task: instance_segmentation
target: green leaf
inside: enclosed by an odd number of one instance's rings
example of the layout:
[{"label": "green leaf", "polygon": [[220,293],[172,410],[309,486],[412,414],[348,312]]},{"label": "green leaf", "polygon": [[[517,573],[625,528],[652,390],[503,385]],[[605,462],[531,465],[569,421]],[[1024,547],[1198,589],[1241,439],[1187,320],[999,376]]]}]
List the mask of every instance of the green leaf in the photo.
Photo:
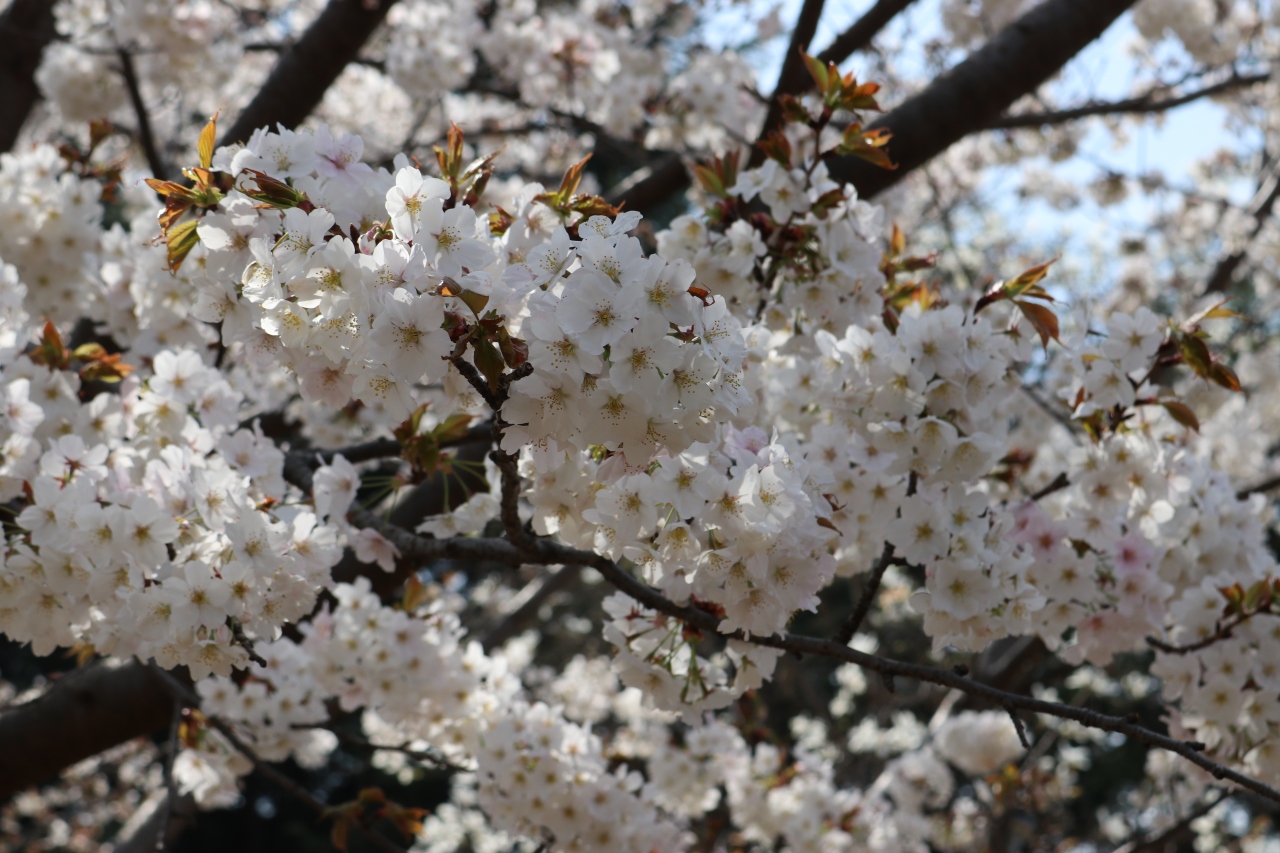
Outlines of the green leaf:
[{"label": "green leaf", "polygon": [[824,93],[828,90],[829,82],[829,73],[827,65],[817,58],[809,55],[801,49],[801,55],[806,68],[820,91]]},{"label": "green leaf", "polygon": [[449,416],[431,431],[431,435],[437,442],[452,441],[462,438],[466,433],[470,423],[474,419],[475,415],[455,413]]},{"label": "green leaf", "polygon": [[176,272],[181,266],[186,257],[199,242],[197,230],[198,220],[190,220],[170,228],[166,238],[168,269],[172,272]]},{"label": "green leaf", "polygon": [[463,290],[457,297],[466,304],[478,318],[489,301],[489,297],[469,290]]},{"label": "green leaf", "polygon": [[1051,265],[1057,261],[1054,259],[1032,267],[1007,282],[1004,286],[1004,290],[1012,297],[1031,295],[1038,298],[1051,299],[1046,292],[1034,286],[1046,276]]},{"label": "green leaf", "polygon": [[203,128],[198,140],[198,154],[200,166],[205,169],[210,169],[215,148],[217,112]]},{"label": "green leaf", "polygon": [[1209,379],[1212,369],[1212,357],[1204,341],[1192,334],[1184,333],[1179,336],[1179,349],[1184,361],[1198,376]]},{"label": "green leaf", "polygon": [[486,377],[491,390],[496,391],[498,386],[498,381],[504,370],[504,361],[497,347],[487,340],[477,337],[473,342],[475,367]]}]

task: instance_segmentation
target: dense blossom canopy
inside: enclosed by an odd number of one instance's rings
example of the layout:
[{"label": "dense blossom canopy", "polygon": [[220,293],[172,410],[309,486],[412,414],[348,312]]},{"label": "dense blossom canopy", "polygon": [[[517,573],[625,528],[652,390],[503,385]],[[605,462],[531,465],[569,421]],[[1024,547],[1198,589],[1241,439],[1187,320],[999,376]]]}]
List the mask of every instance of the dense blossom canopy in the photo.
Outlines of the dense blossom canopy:
[{"label": "dense blossom canopy", "polygon": [[[147,753],[120,751],[117,786],[210,810],[238,805],[245,775],[291,758],[303,770],[330,766],[351,741],[372,751],[376,768],[406,783],[444,769],[448,798],[420,804],[384,784],[323,812],[341,846],[377,812],[422,850],[679,850],[904,851],[1013,849],[1010,814],[1064,816],[1089,765],[1127,744],[1147,747],[1142,777],[1085,823],[1055,827],[1045,838],[1120,841],[1195,827],[1206,846],[1242,817],[1280,804],[1280,588],[1268,481],[1280,404],[1271,285],[1261,271],[1233,301],[1227,284],[1154,298],[1148,268],[1095,300],[1071,291],[1070,259],[1029,265],[995,252],[1006,279],[976,280],[948,219],[965,181],[874,199],[859,195],[856,168],[897,169],[893,136],[872,126],[886,92],[797,50],[805,82],[766,120],[749,63],[734,51],[666,54],[690,5],[646,2],[607,6],[406,2],[391,6],[377,59],[347,68],[310,124],[268,126],[222,141],[214,113],[260,76],[257,55],[285,50],[303,27],[277,11],[214,3],[63,0],[36,78],[62,147],[30,139],[0,157],[0,633],[42,657],[67,648],[96,667],[148,666],[179,711],[155,773]],[[1273,28],[1240,4],[1145,0],[1131,18],[1141,39],[1207,67],[1256,61]],[[600,160],[634,147],[694,156],[693,189],[674,210],[633,210],[578,158],[580,134],[595,134]],[[1037,4],[942,2],[951,47],[966,50]],[[144,182],[121,160],[132,139],[102,117],[132,110],[153,176]],[[1036,648],[1058,671],[1017,684],[994,659]],[[137,75],[156,93],[168,77],[192,86],[147,116]],[[965,142],[945,156],[984,166],[1014,155]],[[433,163],[405,153],[440,116]],[[831,662],[819,693],[794,658]],[[1224,246],[1238,252],[1249,225],[1230,214]],[[1146,701],[1143,714],[1115,715],[1112,697]],[[748,154],[738,136],[773,120]],[[1272,194],[1249,238],[1265,241]],[[164,163],[178,152],[187,166],[179,180]],[[180,141],[157,151],[154,129]]]}]

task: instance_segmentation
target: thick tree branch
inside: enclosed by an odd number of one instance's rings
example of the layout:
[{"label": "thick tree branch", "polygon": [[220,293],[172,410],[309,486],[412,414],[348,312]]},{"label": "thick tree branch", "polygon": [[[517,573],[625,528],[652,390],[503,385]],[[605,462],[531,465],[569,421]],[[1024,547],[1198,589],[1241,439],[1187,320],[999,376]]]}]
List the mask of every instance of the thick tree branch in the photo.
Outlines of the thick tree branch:
[{"label": "thick tree branch", "polygon": [[[789,42],[776,86],[769,103],[765,119],[758,139],[763,139],[769,134],[783,125],[782,96],[799,94],[812,82],[802,57],[803,53],[807,51],[818,26],[825,0],[804,0]],[[750,151],[749,166],[758,166],[764,161],[765,151],[757,145]]]},{"label": "thick tree branch", "polygon": [[395,0],[329,0],[321,14],[306,31],[281,57],[258,93],[223,136],[222,143],[246,141],[255,129],[281,124],[288,128],[295,128],[311,113],[346,66],[357,59],[358,52],[385,18]]},{"label": "thick tree branch", "polygon": [[818,54],[818,58],[825,63],[832,62],[839,64],[852,55],[865,49],[870,45],[874,37],[895,17],[916,0],[877,0],[879,1],[848,28],[837,36],[830,45]]},{"label": "thick tree branch", "polygon": [[[861,198],[870,198],[890,187],[964,137],[986,128],[1018,99],[1034,91],[1112,24],[1136,0],[1045,0],[996,35],[981,48],[873,125],[894,134],[887,151],[899,167],[888,171],[853,156],[833,158],[829,164],[832,179],[854,184]],[[648,213],[687,188],[691,181],[678,156],[673,154],[645,176],[610,194],[613,203],[626,199],[628,208]]]},{"label": "thick tree branch", "polygon": [[1033,128],[1060,124],[1093,116],[1128,114],[1151,114],[1164,112],[1197,100],[1267,81],[1272,76],[1268,73],[1247,75],[1236,74],[1218,83],[1173,97],[1161,97],[1168,88],[1162,88],[1137,97],[1111,102],[1096,102],[1069,109],[1001,116],[986,125],[990,129]]},{"label": "thick tree branch", "polygon": [[16,141],[22,127],[40,95],[34,76],[41,60],[44,48],[56,37],[54,10],[55,0],[14,0],[0,17],[0,153],[10,150]]},{"label": "thick tree branch", "polygon": [[1045,0],[994,36],[981,48],[873,125],[893,133],[888,152],[899,168],[891,172],[849,155],[831,160],[831,177],[839,183],[852,182],[864,198],[875,196],[964,137],[988,126],[1020,98],[1034,91],[1104,31],[1136,0]]},{"label": "thick tree branch", "polygon": [[144,736],[169,725],[172,711],[172,700],[150,669],[135,662],[119,664],[101,661],[64,676],[36,699],[0,711],[0,801],[31,785],[50,779],[68,766],[132,738]]}]

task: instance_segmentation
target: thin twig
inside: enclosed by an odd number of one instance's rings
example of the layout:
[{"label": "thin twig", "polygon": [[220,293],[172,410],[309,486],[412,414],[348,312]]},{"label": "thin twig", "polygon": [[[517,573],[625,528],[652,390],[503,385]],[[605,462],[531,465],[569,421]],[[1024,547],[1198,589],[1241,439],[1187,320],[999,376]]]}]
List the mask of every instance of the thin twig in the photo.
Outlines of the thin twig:
[{"label": "thin twig", "polygon": [[789,634],[756,637],[739,632],[720,632],[720,619],[708,611],[675,603],[604,556],[559,544],[547,539],[534,539],[526,551],[504,538],[476,538],[428,539],[387,523],[364,510],[352,515],[353,524],[376,528],[407,557],[415,559],[481,559],[513,565],[532,563],[591,566],[615,587],[644,606],[698,628],[738,640],[800,654],[824,656],[854,664],[880,674],[888,686],[897,676],[956,689],[1001,707],[1069,719],[1094,728],[1114,732],[1180,756],[1209,772],[1216,779],[1226,779],[1273,802],[1280,803],[1280,791],[1203,756],[1204,743],[1179,740],[1146,728],[1130,719],[1004,691],[950,670],[880,657],[822,638]]},{"label": "thin twig", "polygon": [[1060,472],[1052,481],[1032,494],[1029,499],[1034,502],[1038,501],[1056,492],[1066,488],[1071,485],[1069,478],[1065,472]]},{"label": "thin twig", "polygon": [[391,751],[400,753],[421,762],[427,763],[439,768],[462,773],[467,769],[451,762],[443,755],[433,751],[419,750],[404,746],[387,745],[377,744],[346,731],[332,724],[296,724],[291,727],[297,729],[321,729],[331,732],[339,741],[348,745],[373,751]]},{"label": "thin twig", "polygon": [[156,178],[163,179],[167,177],[167,170],[157,148],[151,126],[149,114],[141,94],[139,82],[131,53],[123,47],[116,51],[121,63],[121,70],[138,125],[138,141],[142,148],[149,167]]},{"label": "thin twig", "polygon": [[1230,77],[1217,83],[1174,97],[1159,97],[1169,90],[1167,86],[1158,87],[1140,96],[1112,102],[1100,102],[1085,104],[1075,108],[1061,110],[1000,116],[986,126],[991,129],[1035,128],[1063,123],[1093,116],[1125,114],[1152,114],[1167,111],[1197,100],[1266,81],[1272,77],[1269,73],[1247,75],[1234,74]]},{"label": "thin twig", "polygon": [[1254,494],[1260,494],[1265,493],[1280,487],[1280,475],[1277,475],[1240,490],[1236,494],[1237,499],[1245,500]]},{"label": "thin twig", "polygon": [[1280,157],[1276,157],[1268,166],[1249,205],[1248,213],[1254,218],[1254,223],[1243,245],[1234,251],[1220,258],[1206,281],[1202,295],[1224,291],[1230,287],[1236,271],[1245,260],[1252,245],[1270,219],[1271,213],[1280,197]]},{"label": "thin twig", "polygon": [[836,635],[836,641],[845,646],[850,642],[866,617],[875,598],[888,567],[895,562],[893,555],[894,545],[886,540],[880,555],[870,570],[867,583],[854,610]]},{"label": "thin twig", "polygon": [[1205,815],[1229,796],[1226,791],[1219,791],[1217,796],[1207,802],[1202,804],[1156,837],[1144,839],[1140,836],[1132,839],[1114,850],[1113,853],[1145,853],[1165,850],[1167,844],[1177,835],[1186,830],[1190,823]]},{"label": "thin twig", "polygon": [[1006,707],[1005,709],[1015,728],[1021,744],[1025,750],[1030,751],[1033,745],[1030,742],[1023,722],[1012,707]]},{"label": "thin twig", "polygon": [[1255,610],[1240,614],[1233,619],[1217,625],[1213,633],[1197,642],[1185,645],[1173,645],[1150,636],[1146,638],[1146,642],[1150,647],[1167,654],[1175,654],[1182,655],[1196,652],[1204,649],[1218,642],[1232,637],[1234,629],[1255,616],[1267,611]]},{"label": "thin twig", "polygon": [[241,620],[229,615],[226,622],[231,631],[234,643],[246,651],[250,661],[264,668],[268,666],[268,662],[256,652],[254,642],[245,634]]}]

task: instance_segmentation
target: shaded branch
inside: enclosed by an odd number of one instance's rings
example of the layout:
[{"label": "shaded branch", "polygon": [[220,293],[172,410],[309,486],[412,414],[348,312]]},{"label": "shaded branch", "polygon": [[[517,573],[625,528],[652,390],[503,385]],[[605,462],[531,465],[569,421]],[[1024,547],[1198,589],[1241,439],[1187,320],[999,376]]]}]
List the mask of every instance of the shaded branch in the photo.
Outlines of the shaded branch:
[{"label": "shaded branch", "polygon": [[151,125],[149,113],[142,97],[139,82],[131,53],[123,47],[116,52],[121,64],[121,70],[138,125],[137,138],[153,176],[160,179],[167,179],[169,175],[157,148]]},{"label": "shaded branch", "polygon": [[1261,494],[1280,487],[1280,475],[1276,475],[1252,485],[1239,490],[1236,494],[1237,499],[1244,500],[1254,494]]},{"label": "shaded branch", "polygon": [[1059,474],[1049,483],[1029,496],[1029,500],[1035,502],[1044,498],[1071,485],[1068,475],[1064,472],[1059,472]]},{"label": "shaded branch", "polygon": [[[531,582],[520,594],[524,601],[483,637],[482,644],[487,653],[501,646],[508,640],[517,634],[528,624],[535,620],[539,611],[554,594],[568,588],[580,577],[581,565],[565,565],[555,572]],[[526,591],[536,584],[536,588],[526,595]]]},{"label": "shaded branch", "polygon": [[1072,720],[1090,727],[1118,733],[1147,745],[1175,753],[1210,773],[1214,778],[1226,780],[1279,804],[1280,792],[1203,755],[1204,744],[1181,740],[1147,729],[1131,719],[1000,690],[951,670],[879,657],[823,638],[789,634],[762,636],[720,632],[720,619],[708,611],[675,603],[604,556],[558,544],[548,539],[537,539],[523,549],[502,538],[458,538],[447,540],[427,539],[386,524],[366,510],[352,515],[356,525],[373,527],[404,552],[435,560],[445,556],[488,560],[513,565],[533,563],[590,566],[615,587],[644,606],[695,627],[733,639],[800,654],[818,655],[854,664],[881,675],[888,686],[900,677],[958,690],[1013,713],[1019,710]]},{"label": "shaded branch", "polygon": [[122,828],[118,839],[114,844],[113,853],[154,853],[162,843],[167,848],[190,826],[195,822],[197,810],[194,800],[190,795],[184,795],[174,800],[166,790],[157,800],[147,800]]},{"label": "shaded branch", "polygon": [[1203,291],[1204,295],[1225,291],[1232,283],[1236,271],[1247,257],[1250,248],[1268,221],[1277,201],[1280,197],[1280,157],[1276,157],[1268,166],[1248,207],[1248,212],[1255,222],[1242,247],[1220,258],[1207,280]]},{"label": "shaded branch", "polygon": [[1270,80],[1270,73],[1247,75],[1236,74],[1218,83],[1173,97],[1159,97],[1168,87],[1155,89],[1143,95],[1113,102],[1094,102],[1070,109],[1000,116],[987,124],[987,129],[1033,128],[1064,123],[1092,116],[1161,113],[1201,99]]},{"label": "shaded branch", "polygon": [[[262,759],[251,746],[244,742],[226,722],[216,717],[206,715],[205,719],[209,726],[219,732],[235,750],[239,752],[253,764],[255,771],[305,805],[319,817],[326,818],[329,807],[317,798],[308,790],[291,779],[270,763]],[[201,701],[199,695],[183,685],[162,669],[151,663],[152,671],[162,682],[172,697],[190,708],[199,709]],[[403,848],[378,833],[357,824],[355,828],[371,841],[374,846],[386,853],[406,853]]]},{"label": "shaded branch", "polygon": [[819,53],[817,58],[825,63],[832,62],[839,64],[853,54],[863,50],[870,45],[874,37],[898,14],[912,4],[916,0],[878,0],[877,3],[848,28],[837,36],[829,46]]},{"label": "shaded branch", "polygon": [[120,743],[165,728],[171,720],[172,700],[154,674],[143,664],[100,661],[70,673],[52,684],[45,692],[31,701],[0,711],[0,801],[29,786],[51,779],[66,767]]},{"label": "shaded branch", "polygon": [[15,143],[23,125],[40,96],[34,77],[46,46],[56,38],[54,7],[54,0],[14,0],[0,16],[0,152],[9,151]]},{"label": "shaded branch", "polygon": [[1229,796],[1224,792],[1218,792],[1217,796],[1203,803],[1160,834],[1149,838],[1141,837],[1133,839],[1115,849],[1114,853],[1152,853],[1167,850],[1169,845],[1187,832],[1191,823],[1210,811]]},{"label": "shaded branch", "polygon": [[[758,142],[783,125],[782,96],[799,94],[812,83],[801,54],[807,51],[817,28],[825,0],[804,0],[785,53],[777,84],[769,103],[764,122],[758,137]],[[765,151],[756,144],[749,154],[749,167],[757,167],[764,161]]]},{"label": "shaded branch", "polygon": [[878,591],[887,568],[896,562],[893,557],[894,547],[890,542],[886,541],[881,554],[871,569],[867,583],[853,612],[842,626],[835,639],[842,645],[847,645],[852,639],[867,615]]},{"label": "shaded branch", "polygon": [[927,87],[871,126],[889,131],[894,136],[887,149],[899,168],[890,172],[852,156],[833,158],[829,163],[832,179],[840,183],[853,182],[862,198],[869,198],[900,182],[904,177],[966,136],[987,127],[1020,98],[1033,92],[1104,31],[1136,0],[1044,0],[991,38],[988,42]]},{"label": "shaded branch", "polygon": [[358,52],[385,18],[395,0],[330,0],[319,16],[295,43],[284,52],[257,94],[222,136],[221,144],[247,140],[256,128],[279,125],[295,128],[315,109],[328,89],[349,63],[356,61]]}]

